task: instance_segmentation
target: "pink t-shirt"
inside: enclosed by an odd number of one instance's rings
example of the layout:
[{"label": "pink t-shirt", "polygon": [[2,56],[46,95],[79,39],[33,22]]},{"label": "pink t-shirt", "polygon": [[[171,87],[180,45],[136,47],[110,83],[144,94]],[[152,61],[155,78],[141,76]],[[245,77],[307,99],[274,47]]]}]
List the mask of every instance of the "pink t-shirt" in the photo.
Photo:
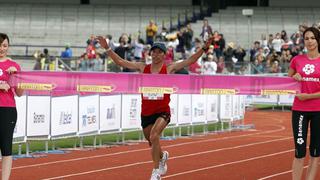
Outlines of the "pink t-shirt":
[{"label": "pink t-shirt", "polygon": [[[15,62],[9,59],[6,60],[1,62],[0,63],[0,83],[6,83],[10,84],[10,74],[6,71],[9,67],[14,66],[19,71],[21,70],[20,66]],[[14,107],[16,106],[14,97],[14,93],[15,89],[14,88],[10,88],[7,92],[3,90],[0,90],[0,107]]]},{"label": "pink t-shirt", "polygon": [[[311,60],[306,56],[308,55],[298,55],[293,58],[291,62],[290,67],[302,76],[301,87],[301,93],[305,93],[309,94],[313,93],[320,92],[320,58],[315,59]],[[295,97],[293,105],[292,110],[301,111],[320,111],[320,98],[313,99],[302,101],[301,101],[296,97]]]}]

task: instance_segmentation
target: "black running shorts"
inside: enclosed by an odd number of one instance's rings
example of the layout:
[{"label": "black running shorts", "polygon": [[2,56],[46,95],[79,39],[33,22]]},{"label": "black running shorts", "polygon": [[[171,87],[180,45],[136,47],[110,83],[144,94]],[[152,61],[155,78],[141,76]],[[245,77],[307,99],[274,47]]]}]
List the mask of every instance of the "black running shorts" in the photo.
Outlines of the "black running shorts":
[{"label": "black running shorts", "polygon": [[17,112],[15,107],[0,107],[0,117],[1,115],[0,122],[0,145],[1,155],[4,156],[11,156],[12,154],[12,146],[13,134],[17,119]]},{"label": "black running shorts", "polygon": [[307,143],[308,127],[310,123],[310,141],[309,148],[310,156],[313,157],[319,157],[320,155],[320,112],[308,112],[296,111],[292,111],[292,126],[294,139],[295,149],[295,157],[298,158],[304,158],[306,155],[306,145]]},{"label": "black running shorts", "polygon": [[170,113],[164,112],[160,113],[158,113],[147,116],[141,116],[141,125],[143,129],[150,125],[150,124],[154,124],[159,117],[162,117],[167,123],[168,124],[170,123],[170,119],[171,117]]}]

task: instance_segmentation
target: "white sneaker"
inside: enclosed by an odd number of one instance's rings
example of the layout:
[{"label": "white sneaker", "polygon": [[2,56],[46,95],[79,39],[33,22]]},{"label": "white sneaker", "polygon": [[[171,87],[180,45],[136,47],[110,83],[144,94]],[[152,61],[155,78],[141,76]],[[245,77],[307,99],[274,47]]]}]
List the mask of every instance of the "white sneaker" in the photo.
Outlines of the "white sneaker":
[{"label": "white sneaker", "polygon": [[167,165],[166,163],[169,157],[169,153],[167,151],[163,151],[163,156],[159,163],[159,171],[160,175],[165,175],[167,171]]},{"label": "white sneaker", "polygon": [[153,169],[152,174],[150,180],[161,180],[161,176],[159,170],[160,169]]}]

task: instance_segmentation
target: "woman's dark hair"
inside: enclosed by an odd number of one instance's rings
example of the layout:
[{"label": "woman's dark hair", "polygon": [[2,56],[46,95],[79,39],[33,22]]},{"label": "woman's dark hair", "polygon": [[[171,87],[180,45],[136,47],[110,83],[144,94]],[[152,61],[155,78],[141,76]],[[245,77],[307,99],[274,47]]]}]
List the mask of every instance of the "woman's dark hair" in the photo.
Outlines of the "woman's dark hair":
[{"label": "woman's dark hair", "polygon": [[0,33],[0,43],[1,45],[6,38],[8,41],[9,44],[9,37],[6,35],[8,34]]},{"label": "woman's dark hair", "polygon": [[305,40],[305,35],[307,31],[308,33],[308,31],[313,33],[318,44],[318,50],[320,53],[320,32],[317,28],[313,27],[308,27],[303,33],[303,37]]}]

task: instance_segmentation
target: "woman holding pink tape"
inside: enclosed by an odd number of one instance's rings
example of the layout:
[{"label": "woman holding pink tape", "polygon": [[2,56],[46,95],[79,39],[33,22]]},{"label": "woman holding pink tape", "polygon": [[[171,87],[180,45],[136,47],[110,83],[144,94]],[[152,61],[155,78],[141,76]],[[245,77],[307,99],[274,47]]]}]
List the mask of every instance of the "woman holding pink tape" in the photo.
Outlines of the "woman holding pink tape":
[{"label": "woman holding pink tape", "polygon": [[9,45],[9,39],[6,34],[0,33],[0,114],[1,118],[0,123],[0,147],[2,158],[2,180],[8,180],[10,176],[11,172],[12,162],[12,144],[13,134],[17,118],[16,104],[15,103],[14,94],[20,96],[23,94],[23,90],[21,89],[10,87],[10,82],[9,84],[11,74],[15,73],[20,70],[20,66],[9,58],[7,56]]},{"label": "woman holding pink tape", "polygon": [[[170,121],[170,109],[169,105],[170,99],[170,94],[142,94],[142,101],[141,124],[143,129],[144,137],[148,140],[151,147],[151,151],[154,167],[153,172],[152,170],[151,180],[157,180],[161,179],[161,175],[165,174],[167,170],[166,162],[169,155],[167,151],[162,151],[160,144],[160,136],[162,132],[169,123]],[[144,63],[140,62],[131,62],[123,59],[116,54],[109,46],[105,38],[99,36],[97,38],[100,44],[106,51],[108,55],[116,64],[129,69],[136,70],[140,71],[141,73],[154,74],[168,74],[172,73],[192,64],[197,61],[200,56],[208,49],[213,39],[208,40],[206,44],[188,59],[178,63],[174,63],[167,65],[165,63],[165,58],[167,49],[164,43],[154,43],[150,51],[151,51],[152,63],[148,65]]]},{"label": "woman holding pink tape", "polygon": [[306,148],[308,131],[308,127],[310,123],[310,136],[309,151],[310,155],[309,164],[306,176],[306,180],[311,180],[315,179],[318,167],[318,163],[320,154],[320,52],[320,31],[312,26],[304,31],[303,35],[305,47],[307,48],[307,54],[295,56],[292,60],[289,69],[288,76],[292,77],[296,80],[301,82],[301,94],[297,94],[294,101],[292,109],[292,124],[295,148],[295,156],[292,167],[292,172],[293,180],[300,180],[303,172],[306,153]]}]

